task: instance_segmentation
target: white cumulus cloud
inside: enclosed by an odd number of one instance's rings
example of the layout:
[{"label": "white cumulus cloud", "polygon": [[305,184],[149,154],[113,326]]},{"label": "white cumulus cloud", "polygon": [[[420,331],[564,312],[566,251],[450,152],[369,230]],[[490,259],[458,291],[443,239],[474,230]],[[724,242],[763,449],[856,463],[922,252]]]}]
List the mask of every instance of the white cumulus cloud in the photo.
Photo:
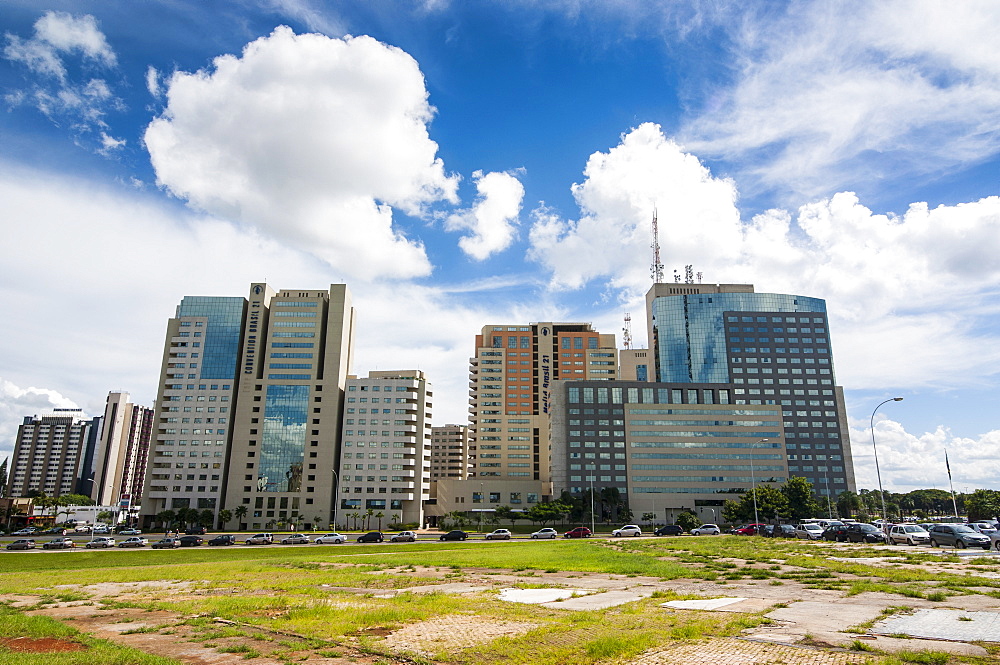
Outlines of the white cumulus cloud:
[{"label": "white cumulus cloud", "polygon": [[433,112],[418,64],[406,53],[365,36],[333,39],[317,34],[296,35],[288,27],[279,27],[270,35],[248,44],[240,57],[228,55],[215,58],[211,71],[175,72],[167,81],[167,108],[146,128],[145,139],[159,184],[197,209],[251,226],[294,247],[307,250],[347,275],[362,278],[404,278],[428,274],[431,268],[422,245],[394,225],[393,206],[411,215],[425,215],[428,206],[441,201],[456,203],[457,176],[448,176],[427,131]]},{"label": "white cumulus cloud", "polygon": [[459,246],[466,254],[477,260],[484,260],[493,254],[507,249],[516,237],[516,227],[525,189],[514,173],[492,172],[484,175],[481,170],[473,173],[478,195],[471,209],[459,211],[447,217],[444,227],[450,231],[470,231],[460,239]]}]

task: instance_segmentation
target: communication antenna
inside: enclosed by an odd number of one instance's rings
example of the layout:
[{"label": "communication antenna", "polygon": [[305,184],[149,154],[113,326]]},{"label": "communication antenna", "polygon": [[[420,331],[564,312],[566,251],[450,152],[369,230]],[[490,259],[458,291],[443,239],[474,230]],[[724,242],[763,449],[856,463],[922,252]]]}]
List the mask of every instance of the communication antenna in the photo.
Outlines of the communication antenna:
[{"label": "communication antenna", "polygon": [[693,284],[694,282],[693,269],[693,265],[685,265],[685,273],[684,284]]},{"label": "communication antenna", "polygon": [[623,343],[624,349],[632,349],[631,320],[630,313],[625,312],[624,319],[625,324],[623,330]]},{"label": "communication antenna", "polygon": [[654,206],[654,211],[652,219],[652,231],[653,241],[651,247],[654,251],[654,259],[651,268],[651,274],[655,284],[663,283],[663,266],[660,255],[660,247],[658,237],[658,225],[656,208]]},{"label": "communication antenna", "polygon": [[673,272],[674,283],[681,283],[681,276],[678,271],[675,268]]},{"label": "communication antenna", "polygon": [[703,273],[700,271],[696,273],[697,283],[702,283]]}]

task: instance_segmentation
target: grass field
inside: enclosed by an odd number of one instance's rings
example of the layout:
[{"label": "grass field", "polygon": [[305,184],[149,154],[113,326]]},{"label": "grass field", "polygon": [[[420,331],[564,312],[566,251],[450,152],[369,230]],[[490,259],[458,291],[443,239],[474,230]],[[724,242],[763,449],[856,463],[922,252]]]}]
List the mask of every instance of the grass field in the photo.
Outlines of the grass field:
[{"label": "grass field", "polygon": [[[0,577],[0,595],[33,597],[35,610],[63,603],[82,603],[99,610],[158,612],[170,618],[134,631],[167,635],[252,659],[263,654],[289,664],[322,655],[400,658],[400,650],[386,637],[404,628],[435,625],[443,637],[460,634],[465,626],[509,631],[493,639],[457,647],[445,640],[437,651],[425,648],[402,654],[413,662],[578,664],[625,662],[648,649],[676,642],[737,636],[743,630],[768,621],[762,614],[663,611],[659,603],[681,597],[666,586],[651,596],[604,610],[570,611],[499,601],[495,590],[459,594],[432,592],[381,597],[391,590],[484,579],[492,575],[516,576],[516,587],[553,586],[543,573],[559,573],[568,578],[591,575],[640,576],[662,581],[701,580],[717,585],[722,596],[725,585],[748,579],[768,584],[842,591],[844,598],[869,591],[896,594],[902,606],[908,597],[938,602],[954,596],[976,594],[1000,597],[1000,561],[991,558],[949,573],[957,557],[924,551],[733,537],[709,538],[682,537],[611,540],[282,547],[4,554]],[[56,638],[85,647],[79,651],[25,654],[0,646],[0,664],[69,663],[176,663],[90,637],[64,623],[5,605],[0,608],[0,639],[27,635]],[[915,652],[908,657],[869,654],[872,663],[939,662],[942,656]],[[92,585],[119,584],[128,594],[97,595]],[[979,658],[945,656],[944,662],[979,663]],[[143,591],[141,583],[160,584]]]}]

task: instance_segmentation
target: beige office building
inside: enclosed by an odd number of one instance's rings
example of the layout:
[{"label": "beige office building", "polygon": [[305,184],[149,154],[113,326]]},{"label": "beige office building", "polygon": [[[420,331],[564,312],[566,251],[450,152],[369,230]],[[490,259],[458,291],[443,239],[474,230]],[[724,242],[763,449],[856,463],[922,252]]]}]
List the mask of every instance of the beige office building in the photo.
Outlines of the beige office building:
[{"label": "beige office building", "polygon": [[346,382],[346,396],[337,519],[344,524],[350,514],[365,514],[369,509],[383,516],[382,525],[397,523],[424,523],[424,502],[430,498],[432,429],[431,423],[433,391],[421,370],[400,370],[395,371],[373,371],[363,378],[349,377]]}]

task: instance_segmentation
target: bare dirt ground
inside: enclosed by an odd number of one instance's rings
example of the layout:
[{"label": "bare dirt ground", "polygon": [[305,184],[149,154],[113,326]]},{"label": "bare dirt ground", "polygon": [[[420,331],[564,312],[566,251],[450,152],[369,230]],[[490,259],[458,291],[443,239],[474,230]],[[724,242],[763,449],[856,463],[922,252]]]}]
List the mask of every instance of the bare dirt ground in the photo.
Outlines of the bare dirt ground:
[{"label": "bare dirt ground", "polygon": [[[564,609],[589,609],[586,601],[612,593],[647,597],[658,591],[708,598],[728,597],[738,600],[716,611],[766,614],[774,623],[752,629],[742,637],[679,642],[645,653],[631,662],[637,665],[741,665],[748,663],[847,665],[862,663],[871,655],[843,649],[859,638],[882,651],[931,650],[967,655],[987,655],[982,647],[962,642],[908,639],[842,631],[875,618],[886,608],[903,605],[915,609],[946,608],[970,611],[999,611],[1000,600],[984,595],[953,596],[943,603],[874,592],[846,598],[842,591],[817,589],[788,579],[777,585],[768,580],[737,580],[731,581],[677,580],[601,574],[463,569],[460,578],[441,581],[438,568],[377,570],[371,574],[405,574],[426,582],[407,589],[387,589],[323,587],[332,591],[382,597],[421,592],[472,593],[536,585],[580,591],[579,604]],[[198,665],[225,665],[248,661],[261,665],[301,662],[316,664],[412,662],[412,656],[431,660],[435,654],[452,653],[502,637],[522,635],[536,627],[532,623],[488,621],[468,616],[439,617],[393,630],[370,631],[319,647],[300,636],[243,625],[249,635],[203,640],[179,612],[103,606],[101,601],[180,600],[210,594],[232,593],[229,589],[196,588],[192,583],[160,582],[137,584],[108,583],[60,588],[88,594],[89,600],[46,604],[29,611],[64,621],[84,632],[147,652]],[[57,642],[35,644],[21,640],[17,646],[26,650],[51,651],[69,647]],[[0,600],[21,607],[35,607],[41,598],[32,596],[7,596]],[[371,654],[364,646],[372,639],[378,640],[380,655]],[[663,612],[688,612],[693,610],[663,608]],[[484,602],[501,602],[494,596],[484,596]],[[235,625],[219,620],[219,627]],[[953,573],[949,564],[937,564]]]}]

